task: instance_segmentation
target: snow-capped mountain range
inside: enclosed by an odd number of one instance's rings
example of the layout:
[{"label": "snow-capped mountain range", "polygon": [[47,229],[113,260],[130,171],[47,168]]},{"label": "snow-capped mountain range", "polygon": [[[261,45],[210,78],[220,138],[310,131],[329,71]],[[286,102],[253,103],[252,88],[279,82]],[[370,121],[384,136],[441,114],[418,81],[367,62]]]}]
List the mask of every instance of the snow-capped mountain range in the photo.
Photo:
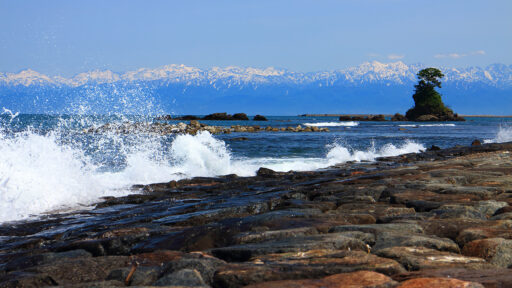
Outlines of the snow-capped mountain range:
[{"label": "snow-capped mountain range", "polygon": [[[351,84],[358,85],[368,83],[383,82],[395,84],[405,84],[416,80],[416,73],[425,66],[420,64],[408,65],[400,61],[391,63],[382,63],[375,61],[364,63],[358,66],[340,70],[303,73],[290,71],[271,67],[263,69],[231,66],[223,68],[215,67],[208,69],[203,69],[182,65],[172,64],[153,69],[143,68],[123,73],[116,73],[109,70],[84,72],[69,78],[57,76],[48,76],[29,69],[16,73],[0,73],[0,85],[19,86],[43,85],[78,87],[84,85],[157,81],[164,85],[176,83],[194,86],[209,85],[216,87],[223,87],[272,84],[301,85],[314,83],[320,86],[330,86],[338,84]],[[445,75],[443,82],[458,82],[473,83],[480,82],[494,86],[512,86],[512,65],[494,64],[484,68],[478,67],[471,67],[459,69],[444,67],[440,68]]]},{"label": "snow-capped mountain range", "polygon": [[[120,73],[109,71],[92,71],[78,74],[70,78],[45,75],[29,69],[16,73],[0,73],[0,107],[23,113],[108,113],[113,112],[151,114],[171,113],[180,114],[204,114],[219,112],[277,115],[288,115],[308,113],[403,113],[413,105],[412,96],[417,72],[426,66],[419,64],[407,65],[402,62],[382,63],[374,61],[364,63],[358,66],[340,70],[303,73],[269,67],[264,69],[233,67],[203,69],[182,65],[169,65],[153,69],[146,68]],[[458,113],[512,115],[512,65],[494,64],[484,68],[478,67],[459,68],[439,67],[445,75],[440,92],[446,104]]]}]

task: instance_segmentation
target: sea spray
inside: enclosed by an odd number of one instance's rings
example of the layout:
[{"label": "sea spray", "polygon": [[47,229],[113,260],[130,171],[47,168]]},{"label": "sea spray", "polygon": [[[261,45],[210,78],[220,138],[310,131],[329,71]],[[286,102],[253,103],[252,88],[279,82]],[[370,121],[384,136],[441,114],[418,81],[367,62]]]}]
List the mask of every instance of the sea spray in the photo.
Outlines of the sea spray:
[{"label": "sea spray", "polygon": [[295,158],[249,158],[232,155],[228,145],[207,132],[201,132],[196,135],[156,136],[105,134],[92,135],[67,131],[73,124],[57,125],[58,130],[42,133],[38,133],[30,129],[25,131],[0,135],[0,222],[24,219],[44,213],[58,210],[83,208],[94,203],[104,196],[120,196],[137,192],[130,189],[133,184],[144,184],[174,180],[199,176],[214,176],[230,174],[236,174],[240,176],[253,176],[260,167],[266,167],[278,171],[295,171],[313,170],[348,161],[372,160],[380,156],[389,156],[418,151],[425,148],[421,145],[413,142],[407,142],[400,146],[388,144],[378,149],[373,144],[369,149],[362,151],[351,149],[339,144],[329,145],[325,157]]},{"label": "sea spray", "polygon": [[499,126],[498,130],[496,134],[495,138],[491,139],[486,139],[485,138],[484,143],[498,143],[511,142],[512,140],[512,126]]}]

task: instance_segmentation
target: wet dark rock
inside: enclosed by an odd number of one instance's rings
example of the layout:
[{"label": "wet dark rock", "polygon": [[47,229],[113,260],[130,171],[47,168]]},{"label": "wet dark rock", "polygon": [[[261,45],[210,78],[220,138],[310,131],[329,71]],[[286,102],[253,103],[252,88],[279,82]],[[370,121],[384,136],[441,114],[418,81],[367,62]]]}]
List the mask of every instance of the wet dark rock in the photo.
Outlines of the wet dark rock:
[{"label": "wet dark rock", "polygon": [[112,271],[121,267],[125,267],[129,265],[129,261],[128,257],[120,256],[106,256],[102,257],[92,257],[71,259],[67,259],[52,263],[44,264],[24,270],[28,272],[47,275],[57,283],[60,285],[68,285],[69,283],[73,283],[97,281],[105,280]]},{"label": "wet dark rock", "polygon": [[480,141],[481,140],[476,139],[472,141],[471,146],[480,146],[482,145]]},{"label": "wet dark rock", "polygon": [[431,145],[431,147],[426,150],[429,151],[437,151],[441,150],[441,148],[435,145]]},{"label": "wet dark rock", "polygon": [[257,176],[264,177],[276,177],[280,175],[282,175],[282,173],[276,172],[273,170],[266,168],[263,167],[259,168],[256,174]]},{"label": "wet dark rock", "polygon": [[82,258],[93,257],[90,253],[84,250],[71,250],[71,251],[56,253],[46,253],[38,254],[27,256],[18,257],[9,262],[5,266],[5,271],[12,271],[24,269],[38,265],[42,265],[54,262],[62,261],[66,259],[73,258]]},{"label": "wet dark rock", "polygon": [[21,272],[22,273],[14,273],[7,275],[9,276],[0,277],[0,287],[42,287],[55,286],[59,285],[53,278],[45,274]]}]

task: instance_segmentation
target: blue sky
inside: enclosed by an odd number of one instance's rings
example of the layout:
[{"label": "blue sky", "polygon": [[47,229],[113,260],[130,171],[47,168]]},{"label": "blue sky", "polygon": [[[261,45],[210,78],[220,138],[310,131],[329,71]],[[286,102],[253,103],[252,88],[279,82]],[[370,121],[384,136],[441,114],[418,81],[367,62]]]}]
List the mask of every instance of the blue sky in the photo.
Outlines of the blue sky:
[{"label": "blue sky", "polygon": [[512,1],[436,0],[425,1],[409,0],[232,0],[202,0],[171,1],[157,0],[118,0],[58,1],[0,0],[0,72],[15,72],[29,67],[45,74],[68,76],[88,70],[109,69],[120,72],[143,67],[156,67],[168,64],[185,64],[204,68],[230,65],[260,67],[271,66],[299,71],[331,70],[357,65],[365,61],[376,60],[386,62],[401,60],[407,63],[422,63],[430,65],[462,67],[475,65],[484,66],[493,63],[512,64]]}]

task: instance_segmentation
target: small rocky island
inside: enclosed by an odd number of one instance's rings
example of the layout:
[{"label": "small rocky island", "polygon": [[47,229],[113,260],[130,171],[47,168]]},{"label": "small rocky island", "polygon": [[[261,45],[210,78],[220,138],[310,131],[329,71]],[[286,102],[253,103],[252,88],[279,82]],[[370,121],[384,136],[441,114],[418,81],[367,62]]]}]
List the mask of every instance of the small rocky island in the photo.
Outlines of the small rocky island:
[{"label": "small rocky island", "polygon": [[46,216],[36,220],[0,224],[0,287],[39,287],[43,286],[82,287],[164,286],[171,287],[367,287],[425,288],[438,287],[496,288],[512,286],[512,143],[467,146],[385,158],[375,162],[343,164],[315,172],[276,172],[262,167],[254,177],[239,177],[233,175],[211,178],[204,177],[133,187],[135,194],[118,198],[106,197],[91,210]]},{"label": "small rocky island", "polygon": [[[441,95],[434,88],[441,88],[441,84],[440,79],[444,77],[444,75],[439,69],[433,68],[427,68],[418,72],[417,74],[419,81],[415,86],[415,92],[413,96],[415,104],[413,107],[406,112],[405,116],[399,113],[397,113],[391,117],[390,121],[416,121],[420,122],[429,121],[464,121],[466,120],[455,113],[442,102]],[[387,121],[384,115],[380,114],[378,115],[370,115],[366,116],[358,115],[353,116],[349,115],[341,115],[339,118],[340,121]]]},{"label": "small rocky island", "polygon": [[405,117],[410,121],[465,121],[465,118],[460,117],[449,108],[442,102],[441,95],[434,88],[441,88],[441,84],[440,79],[444,77],[444,75],[439,69],[433,68],[427,68],[418,72],[417,74],[419,81],[415,86],[415,92],[413,96],[415,106],[407,111]]}]

